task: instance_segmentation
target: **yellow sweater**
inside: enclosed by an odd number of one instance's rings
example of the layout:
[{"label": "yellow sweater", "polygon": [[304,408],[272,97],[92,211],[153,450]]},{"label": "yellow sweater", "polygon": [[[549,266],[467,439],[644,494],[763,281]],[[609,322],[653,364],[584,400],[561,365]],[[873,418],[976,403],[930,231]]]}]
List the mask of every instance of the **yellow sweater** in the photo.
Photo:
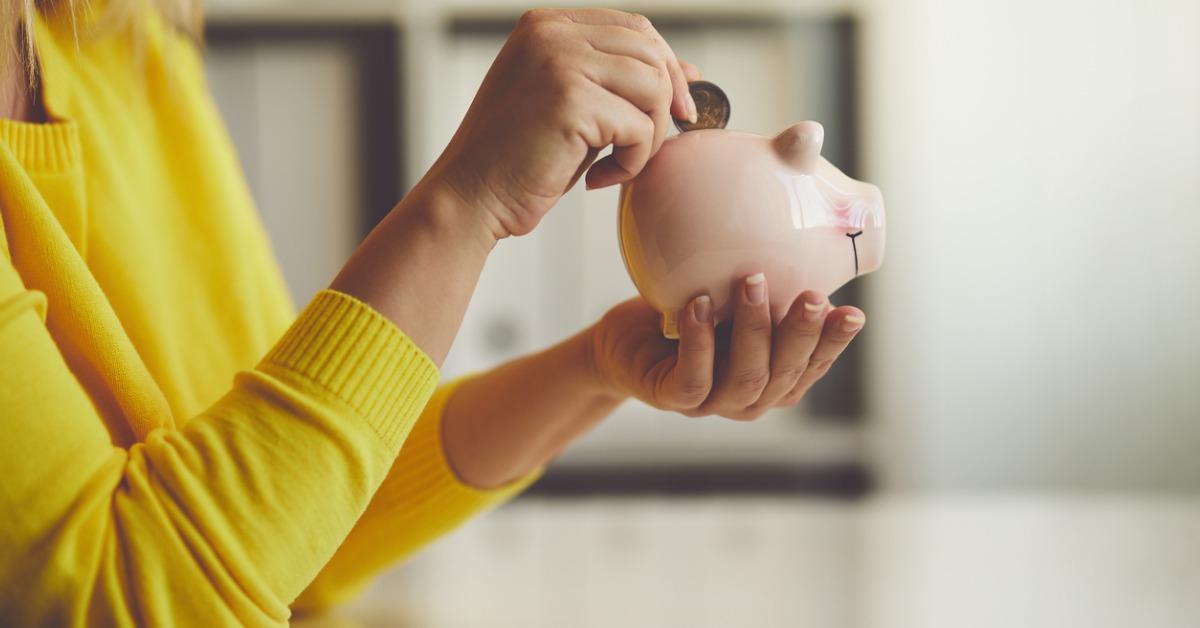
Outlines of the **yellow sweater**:
[{"label": "yellow sweater", "polygon": [[151,16],[140,54],[123,37],[75,40],[69,26],[37,22],[36,37],[47,109],[55,123],[40,125],[0,121],[0,501],[0,625],[285,625],[291,606],[317,607],[349,596],[372,575],[465,519],[518,491],[528,480],[495,492],[478,492],[457,482],[441,452],[439,421],[449,387],[435,391],[438,370],[404,333],[367,306],[341,293],[322,291],[296,318],[222,124],[206,89],[201,60],[193,46]]}]

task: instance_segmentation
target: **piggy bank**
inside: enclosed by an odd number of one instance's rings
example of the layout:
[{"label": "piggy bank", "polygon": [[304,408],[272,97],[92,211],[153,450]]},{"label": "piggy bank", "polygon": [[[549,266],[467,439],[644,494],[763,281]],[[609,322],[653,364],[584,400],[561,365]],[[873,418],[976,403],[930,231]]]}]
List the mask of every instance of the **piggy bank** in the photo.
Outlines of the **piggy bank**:
[{"label": "piggy bank", "polygon": [[772,318],[778,323],[802,290],[811,289],[828,295],[855,277],[879,268],[883,259],[885,235],[884,205],[877,187],[850,178],[822,157],[823,127],[815,122],[799,122],[773,137],[716,129],[695,130],[667,140],[639,175],[623,186],[620,197],[619,233],[622,255],[630,276],[643,297],[662,314],[662,331],[667,338],[678,338],[677,317],[692,299],[704,293],[711,296],[715,321],[727,320],[732,314],[732,292],[747,276],[761,272],[766,275]]}]

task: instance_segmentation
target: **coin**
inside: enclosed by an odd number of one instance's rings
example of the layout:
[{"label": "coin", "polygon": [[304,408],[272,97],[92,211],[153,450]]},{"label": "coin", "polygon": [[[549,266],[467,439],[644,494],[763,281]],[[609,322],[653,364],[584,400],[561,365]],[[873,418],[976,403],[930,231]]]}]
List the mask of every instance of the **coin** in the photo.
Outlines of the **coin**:
[{"label": "coin", "polygon": [[724,129],[730,118],[731,109],[729,100],[725,93],[716,84],[702,80],[689,83],[689,91],[696,105],[697,113],[697,118],[696,122],[675,118],[674,123],[681,132],[703,129]]}]

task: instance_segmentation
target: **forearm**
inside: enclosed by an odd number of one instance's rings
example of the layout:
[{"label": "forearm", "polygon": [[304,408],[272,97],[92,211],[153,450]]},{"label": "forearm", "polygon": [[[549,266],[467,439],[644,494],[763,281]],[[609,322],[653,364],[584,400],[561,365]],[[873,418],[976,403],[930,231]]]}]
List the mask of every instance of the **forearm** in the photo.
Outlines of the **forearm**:
[{"label": "forearm", "polygon": [[[412,190],[372,232],[354,254],[329,287],[365,301],[398,326],[440,366],[456,334],[485,260],[498,239],[495,224],[440,180],[434,171]],[[575,439],[610,413],[623,399],[602,384],[590,362],[590,332],[584,332],[545,351],[504,365],[462,385],[448,403],[443,420],[444,450],[449,464],[464,483],[477,488],[493,488],[522,476],[547,463]]]},{"label": "forearm", "polygon": [[510,362],[462,384],[448,402],[442,419],[443,445],[448,462],[464,483],[479,488],[496,487],[523,476],[549,462],[572,442],[613,411],[625,399],[601,382],[592,366],[590,329],[542,352]]},{"label": "forearm", "polygon": [[365,239],[329,287],[366,302],[398,326],[438,365],[442,364],[459,327],[485,261],[497,238],[480,212],[432,174],[421,181]]}]

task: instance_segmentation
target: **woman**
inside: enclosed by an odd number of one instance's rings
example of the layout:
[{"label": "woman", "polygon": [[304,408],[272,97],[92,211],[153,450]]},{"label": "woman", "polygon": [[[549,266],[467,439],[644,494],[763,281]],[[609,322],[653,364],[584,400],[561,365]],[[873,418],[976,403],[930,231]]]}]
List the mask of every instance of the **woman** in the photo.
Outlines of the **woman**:
[{"label": "woman", "polygon": [[[4,234],[0,276],[0,512],[0,617],[5,625],[285,624],[292,609],[316,609],[349,596],[374,573],[528,484],[542,466],[629,396],[686,414],[752,419],[771,407],[794,404],[825,371],[865,321],[854,307],[831,308],[822,294],[802,293],[783,322],[772,327],[762,275],[746,277],[728,335],[715,333],[708,297],[699,294],[682,318],[679,342],[662,340],[653,310],[639,298],[617,305],[596,324],[556,346],[464,381],[437,386],[438,374],[488,253],[503,239],[530,232],[584,171],[589,188],[618,184],[637,174],[662,141],[674,117],[695,116],[685,83],[699,72],[679,61],[644,17],[608,10],[538,10],[524,14],[493,65],[460,129],[435,165],[364,241],[330,286],[294,316],[224,130],[206,90],[199,53],[166,15],[184,15],[175,2],[155,10],[124,2],[79,11],[66,1],[30,9],[10,0],[3,12],[9,45],[0,95],[0,217]],[[613,154],[593,163],[598,151],[612,144]]]}]

